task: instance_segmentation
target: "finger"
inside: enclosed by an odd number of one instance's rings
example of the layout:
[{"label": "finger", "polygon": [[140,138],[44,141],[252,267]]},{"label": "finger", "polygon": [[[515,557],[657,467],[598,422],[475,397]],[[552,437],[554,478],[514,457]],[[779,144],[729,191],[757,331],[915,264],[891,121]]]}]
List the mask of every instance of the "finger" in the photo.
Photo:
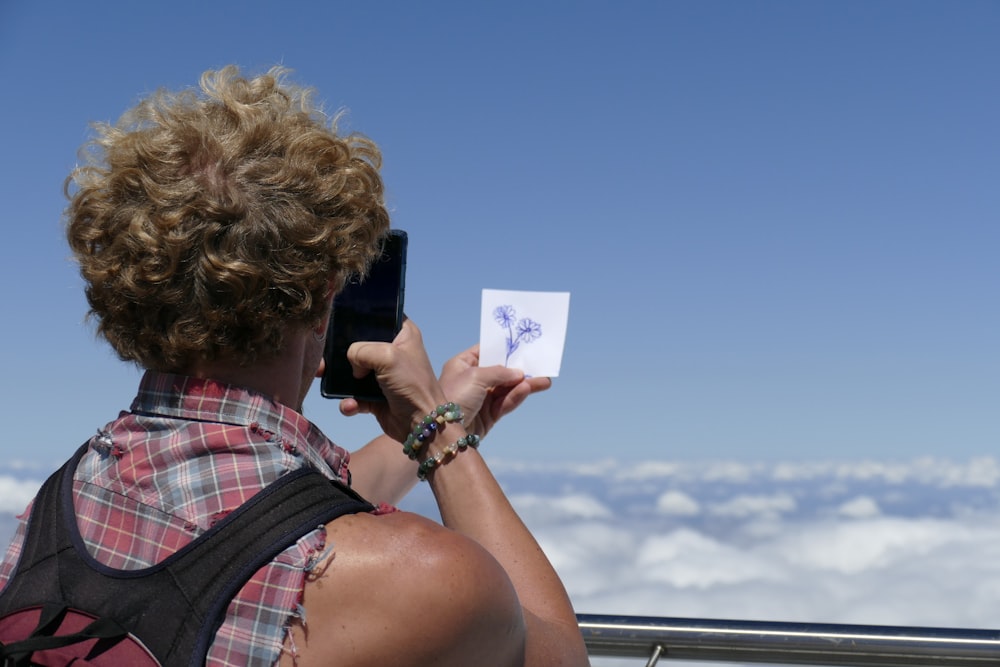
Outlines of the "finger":
[{"label": "finger", "polygon": [[490,418],[494,424],[502,417],[510,412],[518,406],[530,393],[527,388],[521,389],[523,382],[517,385],[497,388],[491,392],[491,400],[488,404]]},{"label": "finger", "polygon": [[531,389],[531,393],[534,393],[547,390],[552,387],[552,379],[548,377],[533,377],[525,379]]},{"label": "finger", "polygon": [[394,341],[399,342],[411,339],[422,345],[422,335],[419,329],[412,319],[406,317],[404,320],[399,333]]},{"label": "finger", "polygon": [[340,401],[339,408],[342,415],[349,416],[353,416],[361,413],[359,402],[354,398],[345,398]]},{"label": "finger", "polygon": [[362,341],[351,344],[347,351],[347,358],[352,367],[352,373],[355,378],[362,378],[372,371],[377,373],[391,365],[393,352],[391,343]]},{"label": "finger", "polygon": [[466,368],[478,366],[479,355],[478,352],[479,346],[476,344],[451,358],[444,364],[443,373],[457,372]]},{"label": "finger", "polygon": [[477,367],[476,381],[482,386],[487,388],[508,387],[512,387],[518,385],[525,379],[523,371],[517,369],[496,365],[498,366],[481,367]]},{"label": "finger", "polygon": [[374,371],[378,374],[389,368],[393,363],[396,345],[417,345],[422,347],[422,337],[418,327],[407,317],[403,322],[401,329],[392,343],[369,341],[359,341],[352,344],[347,351],[347,357],[352,366],[353,376],[357,378],[364,377],[370,371]]},{"label": "finger", "polygon": [[492,416],[497,420],[511,412],[523,403],[526,398],[532,394],[546,390],[552,386],[551,378],[543,377],[528,378],[510,389],[503,394],[494,394],[498,397],[502,395],[504,400],[497,400],[492,407]]}]

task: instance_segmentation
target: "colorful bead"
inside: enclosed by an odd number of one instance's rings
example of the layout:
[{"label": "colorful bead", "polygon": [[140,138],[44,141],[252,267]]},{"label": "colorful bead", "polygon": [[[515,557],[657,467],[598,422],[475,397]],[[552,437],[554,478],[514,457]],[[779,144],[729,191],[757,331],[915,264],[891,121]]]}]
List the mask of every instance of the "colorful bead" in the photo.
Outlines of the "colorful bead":
[{"label": "colorful bead", "polygon": [[477,448],[481,438],[475,434],[468,434],[450,444],[433,456],[429,457],[420,464],[417,471],[417,476],[420,481],[426,481],[430,472],[442,464],[445,460],[455,456],[460,452],[464,451],[470,447]]},{"label": "colorful bead", "polygon": [[436,406],[434,411],[420,420],[415,426],[413,430],[407,437],[403,445],[403,451],[410,459],[415,459],[422,446],[433,438],[440,426],[450,422],[461,421],[464,416],[459,406],[452,402]]}]

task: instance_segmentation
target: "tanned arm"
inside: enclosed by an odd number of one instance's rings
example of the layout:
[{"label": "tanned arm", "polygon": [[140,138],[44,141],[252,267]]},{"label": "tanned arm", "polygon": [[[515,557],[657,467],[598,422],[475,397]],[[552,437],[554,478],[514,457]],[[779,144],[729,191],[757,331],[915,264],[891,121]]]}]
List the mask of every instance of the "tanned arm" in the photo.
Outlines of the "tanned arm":
[{"label": "tanned arm", "polygon": [[[563,585],[544,553],[516,513],[476,450],[468,449],[433,471],[429,480],[441,511],[444,525],[476,541],[497,560],[511,581],[524,612],[526,631],[524,666],[529,667],[581,666],[589,664],[587,655],[574,611]],[[449,427],[436,437],[448,443],[464,434],[464,429]]]},{"label": "tanned arm", "polygon": [[380,435],[361,448],[351,453],[350,466],[352,474],[352,487],[360,494],[371,502],[397,505],[413,488],[417,482],[417,464],[401,454],[402,444],[387,436]]},{"label": "tanned arm", "polygon": [[[362,590],[348,589],[361,597],[353,618],[366,621],[363,626],[345,621],[334,608],[318,615],[328,619],[341,619],[330,627],[343,637],[372,633],[384,643],[372,642],[357,656],[384,655],[376,649],[394,645],[401,631],[405,647],[411,626],[431,632],[422,636],[438,660],[427,665],[482,665],[490,667],[578,667],[589,664],[586,651],[569,598],[554,569],[508,501],[477,451],[471,447],[432,471],[429,480],[445,524],[419,534],[433,536],[425,540],[414,538],[413,526],[398,518],[398,529],[411,532],[386,536],[387,543],[370,543],[352,552],[348,535],[331,535],[338,554],[334,557],[331,576],[340,579],[337,594],[340,599],[350,552],[361,561],[351,582],[361,582]],[[359,377],[374,369],[387,400],[383,403],[359,403],[356,411],[373,413],[388,436],[401,443],[421,419],[449,400],[429,364],[418,328],[409,319],[393,343],[355,342],[347,354]],[[430,457],[467,434],[464,424],[456,421],[445,424],[419,454]],[[481,415],[493,421],[502,413],[505,400],[502,393]],[[331,532],[368,518],[379,521],[389,517],[345,517],[330,525]],[[466,368],[467,372],[483,376],[480,389],[498,384],[488,377],[497,371]],[[309,596],[323,597],[307,588],[306,607],[310,613]],[[426,664],[404,659],[383,664]],[[313,607],[325,608],[322,600]]]}]

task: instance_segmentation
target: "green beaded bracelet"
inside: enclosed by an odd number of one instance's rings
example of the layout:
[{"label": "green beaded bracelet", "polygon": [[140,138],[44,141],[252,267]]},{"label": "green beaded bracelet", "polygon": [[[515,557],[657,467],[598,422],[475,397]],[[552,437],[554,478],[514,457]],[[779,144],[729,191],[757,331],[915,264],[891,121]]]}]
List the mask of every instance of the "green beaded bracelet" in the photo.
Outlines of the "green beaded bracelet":
[{"label": "green beaded bracelet", "polygon": [[417,473],[419,481],[426,481],[429,473],[439,466],[447,459],[454,456],[470,447],[477,448],[481,438],[475,434],[468,434],[447,446],[432,457],[429,457],[420,464]]},{"label": "green beaded bracelet", "polygon": [[464,417],[460,407],[452,401],[438,406],[435,410],[419,421],[412,431],[407,437],[403,445],[403,451],[409,458],[414,459],[424,444],[433,438],[439,428],[445,424],[451,422],[461,421]]}]

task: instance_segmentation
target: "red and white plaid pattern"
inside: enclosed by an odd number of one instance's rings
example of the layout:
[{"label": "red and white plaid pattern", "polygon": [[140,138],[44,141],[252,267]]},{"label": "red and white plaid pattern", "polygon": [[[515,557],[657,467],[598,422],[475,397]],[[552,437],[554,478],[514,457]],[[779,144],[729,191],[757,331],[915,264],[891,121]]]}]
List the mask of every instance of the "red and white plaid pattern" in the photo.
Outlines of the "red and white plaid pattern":
[{"label": "red and white plaid pattern", "polygon": [[[330,477],[348,481],[348,453],[331,442],[302,415],[253,392],[206,380],[147,371],[131,409],[94,435],[74,477],[75,503],[80,529],[91,553],[98,561],[119,569],[136,569],[153,565],[185,545],[281,475],[307,465]],[[325,531],[320,528],[308,534],[256,573],[233,600],[206,658],[209,666],[273,665],[279,658],[288,625],[298,613],[307,572],[325,550]],[[5,586],[20,554],[29,507],[0,568],[0,587]]]}]

